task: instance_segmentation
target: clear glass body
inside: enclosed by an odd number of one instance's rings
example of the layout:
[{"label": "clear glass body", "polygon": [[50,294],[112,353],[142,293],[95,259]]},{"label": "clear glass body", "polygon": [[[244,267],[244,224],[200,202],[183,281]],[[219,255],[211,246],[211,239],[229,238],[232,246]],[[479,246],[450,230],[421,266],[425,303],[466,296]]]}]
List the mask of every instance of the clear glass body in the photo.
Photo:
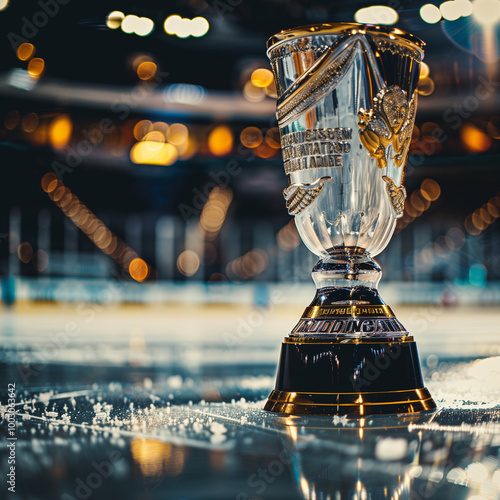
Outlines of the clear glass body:
[{"label": "clear glass body", "polygon": [[360,110],[372,110],[380,92],[396,84],[410,100],[413,96],[419,74],[421,53],[408,47],[397,39],[384,33],[368,32],[360,27],[341,30],[337,27],[356,25],[328,25],[337,29],[320,29],[307,34],[307,30],[271,46],[268,52],[273,68],[279,94],[278,117],[281,109],[287,111],[279,121],[286,172],[291,186],[312,185],[325,178],[320,192],[312,202],[295,215],[295,222],[302,240],[312,252],[323,258],[341,253],[361,250],[375,256],[384,249],[393,233],[397,216],[387,190],[386,177],[392,179],[396,186],[402,186],[404,178],[404,161],[397,164],[391,144],[386,150],[387,163],[381,169],[376,158],[370,155],[363,143],[360,133]]}]

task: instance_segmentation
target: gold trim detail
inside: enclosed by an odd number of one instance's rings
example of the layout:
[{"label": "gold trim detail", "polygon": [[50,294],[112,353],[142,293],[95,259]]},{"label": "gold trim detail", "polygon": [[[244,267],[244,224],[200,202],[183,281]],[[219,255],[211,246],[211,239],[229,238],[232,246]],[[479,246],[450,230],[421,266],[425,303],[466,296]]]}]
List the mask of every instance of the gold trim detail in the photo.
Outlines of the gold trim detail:
[{"label": "gold trim detail", "polygon": [[358,115],[361,141],[371,157],[376,159],[378,168],[385,169],[392,159],[396,167],[403,167],[403,173],[401,181],[401,186],[397,186],[391,178],[387,176],[382,177],[386,183],[386,188],[397,218],[403,217],[404,201],[406,197],[406,191],[403,185],[404,177],[404,166],[410,145],[415,118],[416,104],[416,94],[409,101],[406,92],[397,86],[391,86],[380,91],[373,100],[373,108],[369,110],[360,108]]},{"label": "gold trim detail", "polygon": [[[378,336],[368,337],[370,336],[358,337],[348,336],[344,334],[340,334],[335,338],[330,337],[333,334],[317,334],[313,337],[311,333],[307,336],[300,336],[292,334],[284,339],[285,344],[355,344],[393,344],[414,342],[414,337],[407,335],[397,335],[397,331],[393,336],[384,337]],[[322,339],[322,335],[327,339]],[[332,340],[327,340],[329,336]]]},{"label": "gold trim detail", "polygon": [[386,190],[396,214],[396,218],[402,217],[404,213],[404,206],[405,200],[407,195],[406,190],[403,184],[398,187],[391,178],[387,176],[383,176],[382,178],[386,183]]},{"label": "gold trim detail", "polygon": [[342,34],[349,35],[353,35],[358,33],[381,37],[390,42],[395,40],[416,52],[417,56],[422,57],[425,43],[417,37],[396,28],[391,28],[382,26],[366,25],[355,23],[326,23],[303,26],[281,31],[270,38],[267,43],[267,48],[268,52],[282,42],[295,38],[314,35]]},{"label": "gold trim detail", "polygon": [[328,48],[315,62],[310,68],[302,73],[297,79],[279,98],[277,102],[276,114],[280,129],[296,119],[334,88],[348,70],[354,59],[356,43],[362,41],[358,36],[348,40],[344,43],[340,42]]},{"label": "gold trim detail", "polygon": [[328,415],[356,415],[363,416],[381,414],[408,414],[435,409],[436,405],[426,387],[408,390],[365,393],[306,393],[272,390],[264,409],[268,411],[285,414],[299,415],[303,414]]},{"label": "gold trim detail", "polygon": [[290,215],[297,215],[310,205],[320,193],[326,181],[331,180],[331,177],[322,177],[310,184],[295,183],[284,189],[283,193],[286,203],[286,207]]},{"label": "gold trim detail", "polygon": [[388,51],[392,53],[400,56],[404,56],[409,57],[419,63],[420,63],[423,57],[423,52],[414,50],[414,47],[410,48],[407,44],[403,45],[398,41],[390,38],[384,38],[378,37],[373,39],[377,47],[378,51],[383,52]]},{"label": "gold trim detail", "polygon": [[304,318],[343,317],[394,317],[394,314],[390,307],[386,305],[369,306],[351,305],[333,306],[310,306],[306,308],[302,316]]}]

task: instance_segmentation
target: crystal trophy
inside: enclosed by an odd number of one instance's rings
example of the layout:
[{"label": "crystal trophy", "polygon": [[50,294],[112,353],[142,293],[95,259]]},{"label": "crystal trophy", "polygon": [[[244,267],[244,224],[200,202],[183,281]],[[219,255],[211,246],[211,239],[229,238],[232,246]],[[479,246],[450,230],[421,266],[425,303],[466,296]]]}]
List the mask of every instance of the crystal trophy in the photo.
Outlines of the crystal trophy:
[{"label": "crystal trophy", "polygon": [[372,259],[386,247],[403,212],[405,199],[404,172],[414,124],[417,96],[416,92],[424,44],[416,37],[394,28],[345,23],[306,26],[281,32],[268,40],[268,51],[278,91],[277,113],[285,172],[290,184],[283,192],[288,211],[293,217],[303,243],[320,258],[311,273],[317,288],[315,297],[282,345],[276,385],[265,406],[266,410],[288,414],[364,415],[417,412],[434,409],[435,403],[423,383],[416,345],[413,338],[381,298],[377,290],[382,268]]}]

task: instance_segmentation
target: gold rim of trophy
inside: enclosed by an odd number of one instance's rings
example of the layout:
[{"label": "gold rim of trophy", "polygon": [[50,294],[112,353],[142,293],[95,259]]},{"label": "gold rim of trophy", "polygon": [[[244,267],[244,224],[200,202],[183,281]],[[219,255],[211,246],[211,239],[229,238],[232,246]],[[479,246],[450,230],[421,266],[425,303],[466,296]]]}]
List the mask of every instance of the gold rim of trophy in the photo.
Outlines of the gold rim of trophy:
[{"label": "gold rim of trophy", "polygon": [[366,33],[372,35],[379,36],[391,39],[396,39],[402,42],[406,45],[419,51],[422,57],[425,43],[417,37],[411,34],[405,32],[397,28],[393,28],[382,26],[370,25],[355,23],[327,23],[323,24],[315,24],[303,26],[281,31],[270,38],[267,43],[267,49],[268,51],[275,46],[289,39],[317,34],[346,34]]},{"label": "gold rim of trophy", "polygon": [[399,414],[416,413],[435,409],[436,405],[427,389],[424,387],[415,389],[370,393],[307,393],[273,390],[264,408],[266,410],[284,414],[303,415],[309,415],[313,414],[320,415],[343,415],[364,416],[382,414],[390,412]]}]

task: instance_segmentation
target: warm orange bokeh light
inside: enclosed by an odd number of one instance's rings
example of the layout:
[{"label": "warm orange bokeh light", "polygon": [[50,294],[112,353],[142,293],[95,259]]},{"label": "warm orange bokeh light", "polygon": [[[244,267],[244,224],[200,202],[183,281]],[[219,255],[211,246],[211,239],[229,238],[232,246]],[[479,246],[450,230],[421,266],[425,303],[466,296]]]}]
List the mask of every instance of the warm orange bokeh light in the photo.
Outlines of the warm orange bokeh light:
[{"label": "warm orange bokeh light", "polygon": [[21,44],[20,44],[17,50],[17,56],[21,61],[25,61],[29,59],[34,55],[35,51],[35,47],[30,43],[23,43]]},{"label": "warm orange bokeh light", "polygon": [[492,143],[490,136],[485,133],[472,123],[465,123],[460,130],[460,137],[464,146],[466,150],[472,153],[478,153],[487,151],[491,147]]},{"label": "warm orange bokeh light", "polygon": [[132,278],[137,281],[140,282],[144,281],[148,276],[149,274],[149,268],[147,264],[144,260],[139,258],[135,258],[130,262],[129,267],[129,273]]},{"label": "warm orange bokeh light", "polygon": [[55,173],[51,172],[50,173],[46,173],[42,178],[41,183],[42,188],[46,193],[50,193],[55,190],[58,184],[58,181],[56,176]]},{"label": "warm orange bokeh light", "polygon": [[422,79],[423,79],[429,76],[430,72],[430,68],[429,67],[425,62],[421,62],[420,64],[421,68],[420,69],[420,73],[419,78]]},{"label": "warm orange bokeh light", "polygon": [[[146,134],[142,140],[145,141],[149,141],[161,143],[165,143],[165,137],[163,133],[159,131],[155,130],[152,131]],[[162,146],[158,146],[159,149]]]},{"label": "warm orange bokeh light", "polygon": [[43,59],[39,58],[34,58],[32,59],[31,59],[28,65],[28,72],[31,76],[35,77],[39,77],[42,73],[44,69],[45,65],[45,63]]},{"label": "warm orange bokeh light", "polygon": [[425,77],[421,79],[420,78],[417,89],[417,93],[423,96],[427,96],[432,94],[433,93],[435,88],[435,84],[433,80],[429,77]]},{"label": "warm orange bokeh light", "polygon": [[439,185],[435,180],[431,179],[425,179],[421,185],[421,194],[426,200],[433,201],[437,200],[441,194],[441,189]]},{"label": "warm orange bokeh light", "polygon": [[277,127],[273,127],[266,132],[265,139],[266,142],[271,148],[276,149],[280,149],[281,145],[280,144],[280,139],[279,130]]},{"label": "warm orange bokeh light", "polygon": [[241,132],[240,136],[240,140],[243,145],[249,148],[256,148],[261,144],[263,140],[263,136],[261,130],[256,127],[251,126],[246,128]]},{"label": "warm orange bokeh light", "polygon": [[130,156],[132,162],[138,164],[166,165],[170,165],[176,162],[178,158],[178,150],[172,145],[148,140],[136,143],[131,149]]},{"label": "warm orange bokeh light", "polygon": [[68,115],[60,115],[51,122],[49,129],[49,140],[51,144],[54,149],[61,150],[65,148],[68,144],[71,138],[73,130],[73,125],[71,120]]},{"label": "warm orange bokeh light", "polygon": [[273,73],[269,70],[264,68],[261,68],[254,70],[251,76],[251,81],[254,86],[263,88],[269,86],[274,80]]},{"label": "warm orange bokeh light", "polygon": [[150,61],[143,61],[145,62],[141,62],[137,68],[137,73],[138,77],[142,80],[151,80],[155,75],[157,71],[157,66],[154,62]]},{"label": "warm orange bokeh light", "polygon": [[147,120],[141,120],[134,126],[133,133],[136,140],[141,141],[144,137],[147,134],[153,130],[153,125],[151,121]]},{"label": "warm orange bokeh light", "polygon": [[169,143],[179,147],[184,146],[187,142],[189,135],[187,127],[185,125],[178,123],[173,123],[169,128],[166,135],[167,139]]},{"label": "warm orange bokeh light", "polygon": [[25,241],[20,244],[17,249],[17,254],[22,263],[29,263],[33,255],[33,251],[32,247],[30,243]]},{"label": "warm orange bokeh light", "polygon": [[231,130],[229,127],[221,125],[213,129],[210,134],[208,140],[208,146],[211,153],[216,156],[221,156],[228,155],[232,151],[233,145],[233,135]]}]

